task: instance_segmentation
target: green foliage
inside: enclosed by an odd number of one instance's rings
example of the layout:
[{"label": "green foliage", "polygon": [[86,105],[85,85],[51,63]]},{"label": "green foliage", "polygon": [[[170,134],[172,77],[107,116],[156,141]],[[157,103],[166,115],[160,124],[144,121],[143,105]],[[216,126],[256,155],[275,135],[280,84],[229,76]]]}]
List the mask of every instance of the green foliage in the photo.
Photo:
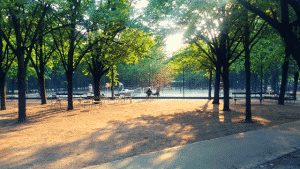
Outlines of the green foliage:
[{"label": "green foliage", "polygon": [[[270,28],[266,29],[268,30],[253,48],[252,52],[251,53],[251,69],[252,73],[258,74],[261,75],[261,73],[266,74],[266,73],[270,73],[274,70],[277,70],[281,68],[283,62],[284,54],[284,45],[282,41],[274,31],[274,30]],[[237,62],[233,64],[231,69],[236,72],[243,72],[245,67],[244,64],[244,57],[241,57]]]},{"label": "green foliage", "polygon": [[[201,71],[205,72],[208,77],[208,74],[212,68],[212,63],[203,52],[203,50],[200,50],[198,46],[194,44],[192,44],[178,52],[170,61],[169,64],[170,64],[172,69],[175,76],[179,74],[181,74],[182,70],[185,69],[189,70],[192,72],[196,73],[200,71]],[[201,44],[203,49],[208,53],[209,53],[209,51],[208,47],[205,43],[201,42],[198,43]]]},{"label": "green foliage", "polygon": [[[110,80],[110,83],[113,79],[114,81],[114,86],[118,86],[119,81],[118,77],[119,73],[117,71],[117,66],[115,65],[111,67],[110,70],[106,75]],[[112,75],[113,73],[113,77]]]},{"label": "green foliage", "polygon": [[[159,75],[162,70],[166,70],[167,66],[168,68],[167,61],[167,57],[163,50],[162,46],[161,45],[157,44],[151,48],[149,53],[143,58],[137,63],[135,64],[130,64],[128,65],[123,63],[118,65],[118,71],[120,75],[119,80],[126,85],[134,86],[135,85],[146,87],[149,86],[149,76],[150,78],[150,85],[160,85],[158,84],[153,84],[156,82],[160,81],[161,77],[155,77],[155,75]],[[165,71],[161,73],[166,73],[166,71]]]}]

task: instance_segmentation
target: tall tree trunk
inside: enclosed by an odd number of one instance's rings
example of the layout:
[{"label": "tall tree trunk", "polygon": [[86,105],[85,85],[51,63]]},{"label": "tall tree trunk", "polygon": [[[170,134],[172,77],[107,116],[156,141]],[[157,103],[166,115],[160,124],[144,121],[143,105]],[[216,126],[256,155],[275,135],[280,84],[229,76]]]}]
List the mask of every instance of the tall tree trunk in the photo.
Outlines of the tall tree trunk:
[{"label": "tall tree trunk", "polygon": [[41,30],[39,32],[38,44],[39,46],[39,53],[38,55],[39,63],[38,67],[39,66],[40,73],[39,74],[37,69],[36,71],[38,75],[38,78],[40,89],[41,104],[47,104],[46,92],[45,75],[45,68],[46,64],[44,60],[45,55],[44,57],[43,46],[43,32],[44,26],[42,23]]},{"label": "tall tree trunk", "polygon": [[290,53],[289,49],[286,49],[285,51],[286,55],[285,53],[285,58],[284,63],[282,67],[282,75],[280,91],[278,102],[279,105],[284,105],[285,100],[285,96],[287,80],[288,76],[289,60]]},{"label": "tall tree trunk", "polygon": [[210,69],[209,72],[209,81],[208,92],[208,96],[209,100],[211,100],[212,88],[212,69]]},{"label": "tall tree trunk", "polygon": [[93,76],[93,80],[94,86],[93,91],[94,89],[94,99],[95,101],[99,101],[100,99],[100,81],[101,77],[96,75],[98,74],[96,73],[94,73]]},{"label": "tall tree trunk", "polygon": [[250,54],[250,50],[247,50],[245,53],[245,70],[246,82],[245,87],[246,85],[246,110],[245,115],[246,113],[245,121],[248,122],[252,122],[251,104],[251,69]]},{"label": "tall tree trunk", "polygon": [[297,70],[295,70],[294,75],[294,82],[293,95],[296,100],[297,97],[298,84],[299,80],[299,71]]},{"label": "tall tree trunk", "polygon": [[18,61],[18,71],[17,75],[18,79],[18,111],[18,122],[20,123],[25,122],[27,118],[26,115],[26,68],[24,54],[24,49],[20,49],[20,47],[17,52],[18,53],[17,57]]},{"label": "tall tree trunk", "polygon": [[229,81],[229,63],[225,63],[223,66],[223,73],[222,73],[224,88],[223,86],[224,93],[224,97],[223,101],[224,99],[223,111],[230,111],[230,107],[229,102],[230,99],[229,94],[229,84],[230,86]]},{"label": "tall tree trunk", "polygon": [[244,62],[245,68],[245,79],[246,97],[246,107],[245,118],[245,122],[252,122],[251,103],[251,71],[250,50],[250,33],[249,24],[248,13],[246,10],[246,23],[244,31],[244,40],[245,58],[245,64]]},{"label": "tall tree trunk", "polygon": [[67,110],[73,110],[73,72],[71,71],[66,71],[67,81],[68,98],[68,103]]},{"label": "tall tree trunk", "polygon": [[0,110],[6,110],[6,78],[4,74],[2,73],[0,73],[0,98],[1,102],[0,103],[1,105]]},{"label": "tall tree trunk", "polygon": [[38,76],[39,87],[40,91],[38,92],[40,92],[41,102],[42,106],[43,104],[47,104],[46,91],[45,77],[44,73],[41,72]]},{"label": "tall tree trunk", "polygon": [[220,66],[216,66],[215,80],[214,89],[214,95],[213,104],[219,104],[219,100],[220,86],[220,82],[221,68]]}]

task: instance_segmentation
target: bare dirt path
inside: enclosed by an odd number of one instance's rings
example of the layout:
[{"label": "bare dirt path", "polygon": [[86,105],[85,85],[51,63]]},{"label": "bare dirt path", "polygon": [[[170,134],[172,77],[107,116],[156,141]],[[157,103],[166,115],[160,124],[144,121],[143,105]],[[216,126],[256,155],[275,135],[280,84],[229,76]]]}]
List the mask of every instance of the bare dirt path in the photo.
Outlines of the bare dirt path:
[{"label": "bare dirt path", "polygon": [[242,102],[236,105],[232,105],[232,111],[224,113],[221,109],[222,105],[218,106],[214,106],[206,100],[134,100],[133,103],[106,103],[100,107],[96,106],[83,108],[75,104],[75,110],[69,112],[55,108],[51,108],[50,105],[42,106],[35,102],[28,103],[28,111],[29,121],[25,124],[19,125],[15,123],[17,116],[15,102],[8,103],[9,110],[0,112],[0,168],[79,168],[102,163],[135,155],[154,151],[202,140],[210,139],[241,132],[275,125],[298,120],[300,119],[300,103],[290,103],[285,106],[278,106],[274,101],[264,102],[263,106],[254,102],[253,109],[253,117],[257,123],[249,124],[242,123],[244,107]]}]

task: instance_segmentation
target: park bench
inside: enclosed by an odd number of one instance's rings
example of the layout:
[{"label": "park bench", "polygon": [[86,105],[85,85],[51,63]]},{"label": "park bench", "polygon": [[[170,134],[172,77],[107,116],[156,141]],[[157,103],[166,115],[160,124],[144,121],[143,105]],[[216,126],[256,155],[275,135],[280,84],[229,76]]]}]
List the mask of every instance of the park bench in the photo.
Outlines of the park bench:
[{"label": "park bench", "polygon": [[94,105],[96,106],[97,105],[101,106],[102,104],[102,100],[100,99],[95,99],[95,97],[88,97],[84,98],[79,98],[78,100],[80,105],[83,105],[84,109],[87,105],[88,106],[92,107]]},{"label": "park bench", "polygon": [[131,93],[118,93],[120,94],[115,94],[115,100],[114,98],[115,102],[124,102],[125,104],[126,100],[129,100],[131,104],[132,102],[132,97]]},{"label": "park bench", "polygon": [[160,93],[159,89],[158,91],[157,89],[156,92],[151,95],[159,97]]},{"label": "park bench", "polygon": [[[255,93],[251,93],[251,97],[251,98],[257,98],[261,101],[259,102],[262,102],[264,98],[265,99],[278,100],[279,97],[277,93],[272,92],[264,93],[263,92],[262,97],[260,96],[261,94],[260,92],[253,92]],[[235,102],[235,105],[238,98],[246,98],[244,97],[238,97],[241,95],[245,96],[247,94],[244,92],[233,92],[232,95],[234,96],[233,98]],[[294,101],[294,103],[297,99],[294,94],[290,93],[287,93],[285,97],[285,100],[288,101]],[[253,97],[252,96],[253,94],[255,96]]]},{"label": "park bench", "polygon": [[[235,104],[236,104],[238,98],[245,98],[246,94],[246,92],[234,92],[232,93]],[[262,102],[264,98],[263,96],[264,95],[259,92],[253,92],[251,93],[251,98],[257,98],[260,100],[260,104]],[[254,97],[252,97],[253,96],[254,94]]]},{"label": "park bench", "polygon": [[293,93],[287,93],[285,97],[285,100],[288,101],[292,101],[296,102],[297,98]]},{"label": "park bench", "polygon": [[[68,93],[66,92],[56,92],[58,93],[54,93],[56,94],[52,96],[64,97],[67,97],[68,95]],[[74,92],[73,95],[73,97],[76,96],[78,97],[79,95],[79,98],[83,97],[81,96],[85,94],[81,93],[78,93]]]},{"label": "park bench", "polygon": [[95,105],[101,105],[102,103],[101,97],[95,97],[92,99],[92,103]]},{"label": "park bench", "polygon": [[117,100],[121,101],[126,102],[126,100],[129,100],[131,104],[132,102],[132,95],[134,91],[135,90],[130,90],[127,89],[120,91],[119,94],[117,94],[115,95],[117,99]]}]

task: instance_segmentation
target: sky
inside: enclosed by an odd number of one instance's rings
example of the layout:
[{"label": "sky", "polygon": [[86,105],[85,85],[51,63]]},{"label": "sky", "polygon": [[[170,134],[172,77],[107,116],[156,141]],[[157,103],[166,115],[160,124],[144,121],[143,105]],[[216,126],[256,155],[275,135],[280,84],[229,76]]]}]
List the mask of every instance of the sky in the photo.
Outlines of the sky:
[{"label": "sky", "polygon": [[[176,52],[180,49],[185,46],[184,41],[184,31],[178,31],[178,32],[167,35],[165,39],[165,50],[168,57],[170,57]],[[137,0],[133,5],[140,13],[148,4],[148,0]],[[164,23],[159,25],[163,26],[165,22],[166,24],[166,25],[171,23],[168,23],[168,21],[164,22],[164,21],[161,22]]]},{"label": "sky", "polygon": [[173,53],[177,52],[179,50],[185,45],[184,42],[184,32],[176,32],[178,33],[168,35],[165,40],[165,45],[166,43],[165,49],[168,56],[171,57]]}]

